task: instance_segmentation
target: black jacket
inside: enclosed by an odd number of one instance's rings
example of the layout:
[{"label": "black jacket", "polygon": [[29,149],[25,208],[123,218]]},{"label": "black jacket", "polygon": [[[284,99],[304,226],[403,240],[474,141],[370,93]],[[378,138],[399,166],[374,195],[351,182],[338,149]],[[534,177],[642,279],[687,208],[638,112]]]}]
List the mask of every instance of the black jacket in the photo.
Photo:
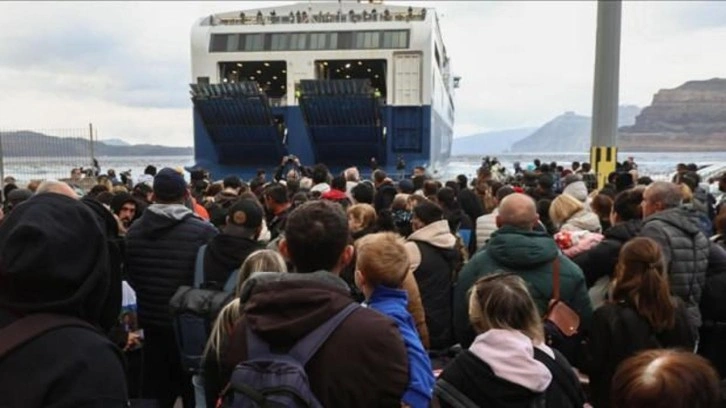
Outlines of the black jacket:
[{"label": "black jacket", "polygon": [[425,313],[431,346],[431,350],[443,350],[455,344],[452,319],[453,291],[452,277],[454,266],[459,254],[453,249],[438,248],[424,241],[415,241],[421,254],[421,263],[414,273],[420,292]]},{"label": "black jacket", "polygon": [[154,204],[148,208],[140,220],[133,224],[126,237],[126,268],[129,281],[136,291],[137,297],[139,323],[141,327],[171,328],[171,320],[169,312],[169,301],[179,287],[192,284],[195,261],[198,248],[217,234],[217,230],[209,223],[197,217],[192,211],[181,205],[164,205]]},{"label": "black jacket", "polygon": [[631,307],[624,303],[609,303],[596,310],[593,316],[592,327],[590,333],[588,371],[594,407],[610,407],[609,402],[611,380],[619,363],[641,350],[660,348],[682,348],[688,350],[693,350],[695,340],[683,301],[677,301],[676,320],[674,328],[656,334],[648,322]]},{"label": "black jacket", "polygon": [[617,263],[620,250],[625,243],[631,239],[639,235],[641,227],[641,220],[631,220],[626,222],[618,224],[606,230],[603,234],[605,238],[597,245],[591,249],[576,256],[572,259],[582,270],[585,276],[587,286],[592,287],[598,279],[604,276],[613,276],[615,266]]},{"label": "black jacket", "polygon": [[[85,205],[79,201],[59,194],[45,193],[35,196],[14,208],[0,227],[0,330],[23,316],[38,313],[54,313],[79,318],[97,327],[109,328],[111,315],[120,305],[111,305],[113,297],[108,294],[112,286],[106,233],[100,219]],[[126,407],[127,393],[123,362],[119,351],[102,333],[83,328],[65,327],[41,335],[12,351],[0,360],[0,407],[20,407],[24,408],[47,407]]]},{"label": "black jacket", "polygon": [[252,252],[266,248],[262,243],[251,239],[236,236],[225,233],[216,236],[210,240],[206,249],[204,260],[204,279],[205,283],[215,282],[221,289],[229,277],[231,271],[238,269]]},{"label": "black jacket", "polygon": [[[531,408],[535,407],[560,408],[580,408],[583,404],[573,403],[561,384],[566,383],[577,393],[578,400],[585,402],[585,398],[581,390],[579,382],[567,360],[555,349],[555,361],[565,373],[564,378],[557,373],[552,373],[553,379],[543,396],[519,385],[497,377],[488,364],[467,350],[459,355],[453,362],[448,365],[439,378],[452,386],[467,397],[479,407],[486,408]],[[442,408],[456,407],[443,399],[439,390],[440,382],[437,386],[437,398]],[[543,357],[539,354],[535,354],[536,359],[542,361]]]}]

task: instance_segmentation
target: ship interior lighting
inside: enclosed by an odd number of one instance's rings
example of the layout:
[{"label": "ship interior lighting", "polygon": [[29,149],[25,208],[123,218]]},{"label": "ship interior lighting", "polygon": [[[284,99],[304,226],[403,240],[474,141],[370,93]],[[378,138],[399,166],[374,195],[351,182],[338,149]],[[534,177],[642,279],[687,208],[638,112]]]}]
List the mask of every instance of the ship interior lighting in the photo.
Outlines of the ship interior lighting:
[{"label": "ship interior lighting", "polygon": [[235,83],[243,81],[255,81],[259,89],[269,97],[278,99],[286,97],[285,83],[287,83],[286,66],[286,61],[244,61],[244,63],[237,61],[219,63],[221,82],[226,83]]},{"label": "ship interior lighting", "polygon": [[331,80],[362,79],[369,79],[371,83],[372,88],[380,91],[381,96],[385,98],[387,89],[386,77],[387,67],[387,63],[385,59],[355,59],[353,60],[325,60],[321,66],[319,61],[315,62],[316,79]]}]

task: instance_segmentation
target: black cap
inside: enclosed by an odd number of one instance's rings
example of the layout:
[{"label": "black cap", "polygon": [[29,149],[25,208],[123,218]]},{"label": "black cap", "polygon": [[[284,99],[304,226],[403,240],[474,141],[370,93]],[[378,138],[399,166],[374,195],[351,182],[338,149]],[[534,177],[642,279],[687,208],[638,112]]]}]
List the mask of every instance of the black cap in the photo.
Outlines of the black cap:
[{"label": "black cap", "polygon": [[163,168],[158,172],[154,178],[153,189],[155,195],[162,200],[174,200],[182,198],[186,191],[186,182],[182,174],[171,168]]},{"label": "black cap", "polygon": [[263,215],[263,210],[260,204],[256,201],[252,199],[240,199],[231,206],[227,212],[228,220],[227,226],[238,226],[253,229],[259,228],[262,224]]}]

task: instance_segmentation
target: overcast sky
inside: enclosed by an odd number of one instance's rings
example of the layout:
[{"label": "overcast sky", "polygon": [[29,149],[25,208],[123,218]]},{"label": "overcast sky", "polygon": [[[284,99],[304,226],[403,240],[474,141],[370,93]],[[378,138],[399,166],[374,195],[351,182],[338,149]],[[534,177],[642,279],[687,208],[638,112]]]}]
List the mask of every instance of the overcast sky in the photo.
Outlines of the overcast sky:
[{"label": "overcast sky", "polygon": [[[190,78],[190,29],[196,19],[209,14],[291,2],[164,2],[0,2],[0,129],[85,128],[90,121],[98,128],[100,138],[121,138],[133,143],[156,143],[179,146],[192,144],[192,120],[188,89]],[[456,96],[456,137],[484,131],[540,125],[566,110],[589,115],[592,103],[592,86],[597,3],[593,1],[534,2],[419,1],[394,3],[434,7],[440,12],[443,36],[456,74],[463,78]],[[624,1],[623,11],[620,103],[647,106],[658,89],[675,87],[688,80],[726,76],[726,2]]]}]

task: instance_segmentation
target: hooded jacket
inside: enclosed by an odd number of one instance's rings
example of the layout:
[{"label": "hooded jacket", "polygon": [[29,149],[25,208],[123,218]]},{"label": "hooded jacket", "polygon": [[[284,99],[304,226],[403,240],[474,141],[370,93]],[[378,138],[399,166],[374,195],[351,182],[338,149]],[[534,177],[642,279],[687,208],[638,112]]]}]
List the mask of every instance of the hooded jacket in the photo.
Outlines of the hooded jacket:
[{"label": "hooded jacket", "polygon": [[[408,383],[408,361],[405,347],[395,323],[376,311],[361,307],[346,318],[305,366],[312,391],[324,407],[398,407]],[[294,343],[348,305],[353,302],[347,291],[347,284],[340,278],[328,272],[321,271],[309,274],[274,274],[268,282],[255,282],[259,279],[256,273],[245,285],[241,299],[245,303],[244,315],[232,332],[227,349],[222,353],[224,378],[228,380],[236,364],[248,358],[246,332],[248,327],[274,348],[289,349]],[[245,301],[248,292],[250,297]]]},{"label": "hooded jacket", "polygon": [[602,228],[598,217],[595,213],[585,210],[581,210],[573,215],[562,224],[559,231],[578,231],[601,232]]},{"label": "hooded jacket", "polygon": [[586,330],[589,326],[592,313],[592,306],[587,291],[583,274],[579,267],[560,252],[554,240],[545,233],[520,229],[506,224],[493,234],[486,248],[475,255],[464,267],[460,273],[454,293],[454,325],[457,339],[465,348],[474,340],[474,332],[469,323],[468,304],[468,291],[479,278],[498,272],[514,272],[526,281],[541,315],[544,315],[553,293],[552,266],[555,257],[559,257],[560,265],[560,289],[561,299],[579,315],[581,320],[581,329]]},{"label": "hooded jacket", "polygon": [[396,324],[402,336],[407,350],[409,374],[409,385],[401,401],[413,408],[428,408],[431,400],[434,382],[434,378],[430,358],[424,349],[418,334],[412,317],[406,308],[407,302],[407,295],[406,290],[394,289],[383,286],[377,286],[366,303],[370,308],[378,311],[392,319]]},{"label": "hooded jacket", "polygon": [[641,228],[641,220],[631,220],[613,226],[604,232],[604,239],[598,245],[587,251],[577,255],[572,259],[581,269],[585,275],[587,286],[592,287],[598,279],[604,276],[613,276],[615,267],[617,263],[620,250],[625,243],[631,239],[639,235]]},{"label": "hooded jacket", "polygon": [[[496,218],[498,215],[498,208],[495,208],[491,213],[480,216],[476,221],[476,245],[478,250],[485,246],[491,237],[492,233],[498,229],[496,222]],[[473,252],[469,255],[473,256]]]},{"label": "hooded jacket", "polygon": [[655,240],[661,247],[666,268],[668,272],[671,293],[680,298],[685,302],[690,314],[692,324],[696,327],[701,327],[701,314],[699,308],[699,304],[705,283],[708,266],[709,250],[709,241],[694,221],[698,216],[697,211],[683,208],[672,208],[651,215],[643,220],[641,235]]},{"label": "hooded jacket", "polygon": [[[79,318],[99,327],[106,326],[110,281],[108,250],[104,228],[91,210],[78,200],[54,193],[43,193],[17,206],[6,218],[0,227],[0,331],[23,316],[38,313],[54,313]],[[82,407],[89,406],[126,407],[127,395],[123,359],[119,350],[102,333],[78,327],[66,327],[46,332],[12,351],[0,360],[0,407]]]},{"label": "hooded jacket", "polygon": [[[441,374],[440,379],[448,383],[466,396],[480,407],[512,408],[516,407],[529,408],[536,406],[556,408],[577,407],[569,399],[558,381],[569,382],[573,388],[579,390],[579,383],[572,369],[563,357],[544,344],[534,346],[531,339],[517,331],[493,329],[479,335],[469,349],[458,356]],[[555,380],[554,376],[535,354],[535,348],[560,365],[568,376]],[[447,408],[453,406],[439,397],[442,407]]]},{"label": "hooded jacket", "polygon": [[250,254],[258,250],[265,249],[265,245],[258,241],[243,237],[233,235],[227,232],[223,232],[210,240],[205,252],[204,263],[204,281],[207,283],[214,282],[219,285],[220,289],[223,288],[233,270],[238,270]]},{"label": "hooded jacket", "polygon": [[408,238],[405,247],[409,257],[411,275],[415,278],[421,298],[425,316],[425,320],[431,349],[438,350],[445,349],[455,344],[452,329],[452,292],[454,268],[460,254],[455,249],[456,239],[449,229],[449,223],[445,220],[440,220],[432,223],[412,233]]},{"label": "hooded jacket", "polygon": [[171,319],[168,306],[169,301],[179,287],[184,285],[191,286],[193,282],[194,266],[198,248],[217,234],[217,230],[209,223],[201,219],[186,207],[176,204],[152,204],[139,220],[131,226],[126,237],[126,271],[130,283],[137,293],[138,301],[138,315],[140,327],[148,327],[166,329],[171,329]]},{"label": "hooded jacket", "polygon": [[587,187],[584,181],[574,181],[566,186],[562,192],[564,194],[568,194],[575,198],[584,204],[588,202],[588,192]]}]

